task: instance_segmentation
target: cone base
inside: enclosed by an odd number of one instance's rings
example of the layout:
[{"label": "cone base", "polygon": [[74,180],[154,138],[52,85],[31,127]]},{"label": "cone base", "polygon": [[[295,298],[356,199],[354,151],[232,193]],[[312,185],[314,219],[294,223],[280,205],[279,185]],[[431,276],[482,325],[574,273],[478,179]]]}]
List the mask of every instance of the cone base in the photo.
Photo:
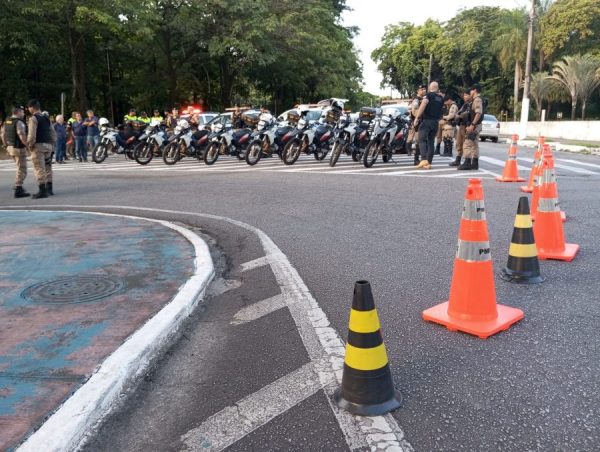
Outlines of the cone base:
[{"label": "cone base", "polygon": [[519,309],[497,304],[497,309],[498,315],[496,319],[486,321],[482,321],[463,319],[449,316],[448,311],[448,302],[444,302],[424,311],[422,315],[424,320],[440,324],[447,327],[451,331],[461,331],[485,339],[501,331],[506,330],[515,323],[524,318],[524,313]]},{"label": "cone base", "polygon": [[[567,219],[565,211],[560,211],[561,220],[563,223],[566,222]],[[532,214],[531,217],[532,221],[535,221],[535,215]]]},{"label": "cone base", "polygon": [[520,191],[527,193],[532,193],[533,191],[533,187],[525,186],[521,186],[520,189]]},{"label": "cone base", "polygon": [[553,260],[572,261],[575,257],[580,248],[580,246],[576,244],[572,244],[566,243],[564,251],[547,251],[543,249],[538,249],[538,258],[544,260],[550,259]]},{"label": "cone base", "polygon": [[349,401],[343,398],[341,388],[338,388],[334,394],[334,400],[340,409],[350,412],[351,414],[363,416],[377,416],[386,414],[397,409],[401,406],[402,398],[401,393],[394,389],[394,396],[387,401],[377,404],[360,404]]},{"label": "cone base", "polygon": [[514,178],[507,178],[498,176],[497,178],[496,176],[496,181],[501,182],[524,182],[525,180],[525,179],[520,177]]},{"label": "cone base", "polygon": [[547,279],[540,275],[532,276],[524,275],[520,275],[513,271],[505,267],[501,272],[500,277],[505,281],[513,283],[522,284],[538,284],[543,282]]}]

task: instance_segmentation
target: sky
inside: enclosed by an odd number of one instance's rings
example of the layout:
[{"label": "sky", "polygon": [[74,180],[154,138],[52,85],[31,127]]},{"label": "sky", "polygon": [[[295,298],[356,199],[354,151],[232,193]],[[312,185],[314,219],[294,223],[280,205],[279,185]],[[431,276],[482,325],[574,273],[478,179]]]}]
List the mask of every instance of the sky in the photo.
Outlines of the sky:
[{"label": "sky", "polygon": [[363,67],[364,90],[377,95],[390,95],[390,88],[380,88],[382,77],[375,64],[370,57],[371,52],[380,45],[385,26],[389,24],[395,24],[402,21],[411,22],[418,25],[423,23],[429,18],[441,21],[446,21],[454,17],[460,9],[482,6],[498,6],[509,8],[523,7],[530,3],[526,0],[423,0],[419,1],[385,0],[347,0],[347,5],[353,10],[344,12],[343,20],[344,26],[356,26],[360,28],[359,34],[354,39],[354,43],[359,52]]}]

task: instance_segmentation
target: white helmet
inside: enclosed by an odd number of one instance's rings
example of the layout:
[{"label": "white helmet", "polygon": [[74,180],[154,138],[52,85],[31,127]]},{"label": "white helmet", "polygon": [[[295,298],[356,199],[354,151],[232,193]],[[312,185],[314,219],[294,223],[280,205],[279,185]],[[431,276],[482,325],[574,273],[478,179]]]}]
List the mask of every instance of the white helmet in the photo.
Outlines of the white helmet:
[{"label": "white helmet", "polygon": [[178,121],[177,125],[183,129],[185,129],[189,128],[189,124],[187,120],[183,119]]},{"label": "white helmet", "polygon": [[152,127],[156,127],[160,125],[161,123],[162,122],[158,119],[152,119],[149,125]]},{"label": "white helmet", "polygon": [[100,128],[101,127],[108,126],[109,124],[109,120],[107,118],[103,117],[101,118],[100,118],[98,123]]}]

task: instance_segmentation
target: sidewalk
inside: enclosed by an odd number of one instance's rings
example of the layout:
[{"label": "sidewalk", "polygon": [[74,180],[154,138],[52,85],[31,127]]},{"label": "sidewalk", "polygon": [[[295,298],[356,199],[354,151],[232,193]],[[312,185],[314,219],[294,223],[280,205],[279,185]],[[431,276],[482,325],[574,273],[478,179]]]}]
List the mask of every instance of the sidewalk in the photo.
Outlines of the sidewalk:
[{"label": "sidewalk", "polygon": [[78,213],[29,211],[0,211],[0,303],[0,450],[13,449],[33,431],[96,371],[99,365],[131,335],[173,299],[183,285],[194,273],[195,249],[189,241],[177,232],[160,224],[139,219]]}]

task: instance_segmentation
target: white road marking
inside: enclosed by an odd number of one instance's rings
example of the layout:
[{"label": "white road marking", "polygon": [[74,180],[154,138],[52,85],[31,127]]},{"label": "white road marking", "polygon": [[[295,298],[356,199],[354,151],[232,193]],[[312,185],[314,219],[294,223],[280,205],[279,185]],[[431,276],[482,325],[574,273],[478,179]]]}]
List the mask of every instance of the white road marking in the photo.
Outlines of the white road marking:
[{"label": "white road marking", "polygon": [[[557,163],[556,164],[556,159],[554,165],[557,168],[564,169],[577,173],[581,174],[596,175],[600,174],[600,173],[591,171],[586,169],[578,168],[569,165],[565,165]],[[523,159],[518,159],[521,160],[525,160]]]},{"label": "white road marking", "polygon": [[579,165],[592,167],[600,169],[600,165],[583,162],[575,160],[567,159],[555,159],[556,161],[560,161],[562,162],[578,164]]},{"label": "white road marking", "polygon": [[[294,267],[273,241],[261,230],[243,222],[225,217],[214,215],[141,207],[103,205],[93,207],[99,209],[123,209],[205,218],[229,223],[252,232],[259,237],[266,256],[270,256],[272,270],[283,295],[288,301],[288,307],[310,359],[319,363],[319,369],[316,373],[319,381],[319,387],[325,387],[330,407],[344,435],[350,450],[355,451],[368,449],[374,452],[381,451],[413,451],[412,447],[406,439],[403,431],[391,414],[383,416],[369,417],[354,416],[338,409],[332,397],[333,388],[327,386],[332,380],[336,382],[336,387],[341,384],[345,350],[344,343],[336,331],[332,328],[326,315],[320,307]],[[89,206],[57,205],[35,205],[31,207],[89,209]],[[236,428],[243,428],[240,424]]]},{"label": "white road marking", "polygon": [[[499,166],[504,167],[506,162],[495,158],[485,156],[481,156],[480,155],[479,160]],[[531,168],[520,165],[517,166],[519,170],[527,171]],[[520,160],[525,160],[530,161],[530,159],[520,158],[517,159]]]},{"label": "white road marking", "polygon": [[229,406],[210,417],[199,426],[187,432],[180,438],[186,447],[185,451],[220,451],[228,447],[317,392],[322,388],[320,381],[317,374],[324,365],[313,361],[239,401],[233,406]]},{"label": "white road marking", "polygon": [[280,294],[273,297],[260,301],[241,309],[234,315],[234,319],[229,323],[237,325],[247,323],[265,316],[286,306],[285,298]]},{"label": "white road marking", "polygon": [[[202,239],[191,231],[168,221],[125,215],[93,212],[71,211],[93,215],[112,216],[147,221],[160,224],[181,234],[193,245],[195,253],[194,266],[194,273],[179,290],[173,299],[126,340],[122,345],[103,361],[86,383],[64,402],[62,406],[48,418],[40,428],[35,432],[18,448],[18,452],[56,452],[68,450],[77,450],[86,437],[86,433],[103,419],[118,405],[122,393],[129,384],[145,372],[149,365],[158,357],[182,324],[194,310],[214,275],[214,268],[208,247]],[[60,206],[47,206],[39,205],[30,207],[54,208]],[[82,206],[70,206],[78,208]]]},{"label": "white road marking", "polygon": [[241,271],[243,272],[251,270],[255,268],[261,267],[269,264],[270,262],[270,256],[264,256],[254,260],[244,263],[241,264]]}]

